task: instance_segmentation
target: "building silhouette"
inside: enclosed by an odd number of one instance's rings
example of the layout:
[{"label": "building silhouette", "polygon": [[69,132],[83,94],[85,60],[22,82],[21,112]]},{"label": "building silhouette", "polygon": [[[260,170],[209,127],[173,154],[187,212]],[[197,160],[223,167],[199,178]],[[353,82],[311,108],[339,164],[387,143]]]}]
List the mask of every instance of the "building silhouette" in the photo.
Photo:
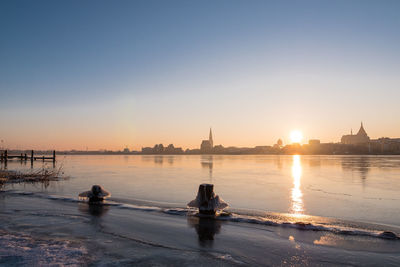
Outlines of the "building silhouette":
[{"label": "building silhouette", "polygon": [[172,144],[170,144],[166,147],[163,146],[163,144],[156,144],[153,148],[149,147],[143,147],[141,153],[144,154],[183,154],[184,152],[182,148],[180,147],[174,147],[174,145]]},{"label": "building silhouette", "polygon": [[363,126],[363,124],[361,121],[361,125],[359,130],[357,134],[355,135],[353,135],[352,130],[350,135],[343,135],[341,139],[341,143],[344,144],[353,145],[357,145],[368,144],[370,141],[370,139],[365,130]]},{"label": "building silhouette", "polygon": [[[272,154],[285,154],[338,155],[356,155],[379,154],[400,154],[400,138],[394,138],[384,137],[377,139],[370,139],[361,122],[360,130],[355,134],[351,131],[350,135],[343,135],[340,142],[323,143],[318,139],[310,139],[308,144],[292,144],[284,145],[281,138],[272,146],[238,147],[233,146],[225,147],[221,145],[214,145],[212,131],[212,129],[209,130],[209,139],[201,141],[200,149],[189,149],[184,150],[171,144],[165,147],[161,144],[157,144],[153,147],[143,147],[140,154],[161,154],[168,155],[183,154],[194,155],[202,154],[239,155]],[[129,153],[126,151],[120,151],[120,153]]]},{"label": "building silhouette", "polygon": [[203,140],[200,147],[200,151],[203,153],[208,153],[212,152],[214,146],[213,145],[212,130],[210,127],[209,138],[208,140]]}]

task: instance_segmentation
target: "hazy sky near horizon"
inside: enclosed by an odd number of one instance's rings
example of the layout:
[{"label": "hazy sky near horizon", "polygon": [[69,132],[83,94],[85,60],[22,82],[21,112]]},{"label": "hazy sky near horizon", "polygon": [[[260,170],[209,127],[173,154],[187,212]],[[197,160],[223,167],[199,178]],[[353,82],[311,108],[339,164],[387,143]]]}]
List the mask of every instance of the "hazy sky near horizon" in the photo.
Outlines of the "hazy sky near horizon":
[{"label": "hazy sky near horizon", "polygon": [[371,139],[383,136],[400,137],[400,1],[199,1],[40,1],[0,1],[0,137],[8,148],[62,149],[121,149],[126,145],[135,149],[160,143],[186,147],[199,147],[201,140],[207,138],[209,127],[213,128],[215,144],[244,146],[271,145],[280,137],[287,143],[291,129],[300,129],[305,139],[318,138],[323,142],[339,141],[342,134],[358,130],[361,120]]}]

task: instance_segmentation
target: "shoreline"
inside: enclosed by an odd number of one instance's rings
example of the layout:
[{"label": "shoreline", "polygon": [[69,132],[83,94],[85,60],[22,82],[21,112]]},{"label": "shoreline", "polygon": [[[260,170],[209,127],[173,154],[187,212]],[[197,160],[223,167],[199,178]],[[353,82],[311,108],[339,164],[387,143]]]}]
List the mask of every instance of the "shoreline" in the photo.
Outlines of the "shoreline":
[{"label": "shoreline", "polygon": [[[181,263],[185,265],[202,265],[206,264],[231,265],[274,265],[310,264],[315,266],[357,264],[372,265],[376,264],[395,265],[400,261],[400,241],[381,239],[366,236],[340,235],[323,231],[306,231],[299,229],[278,226],[256,225],[250,223],[212,220],[190,216],[177,216],[159,212],[118,208],[114,206],[91,206],[86,203],[33,197],[29,195],[15,195],[5,192],[0,194],[0,202],[1,208],[0,217],[5,223],[0,226],[0,231],[23,240],[22,247],[29,243],[31,247],[28,251],[21,248],[14,259],[23,265],[40,261],[28,252],[35,249],[46,255],[49,260],[56,259],[55,251],[51,252],[50,247],[57,248],[60,259],[78,261],[81,265],[100,264],[159,264],[164,265]],[[12,249],[0,251],[0,262],[4,262],[7,254],[13,255]],[[0,239],[0,243],[5,240],[4,235]]]},{"label": "shoreline", "polygon": [[[247,155],[252,156],[260,155],[283,156],[303,155],[306,156],[399,156],[400,152],[392,153],[368,153],[362,152],[356,153],[352,152],[344,153],[340,152],[334,153],[306,153],[299,151],[284,153],[259,153],[249,152],[217,153],[186,152],[180,153],[145,153],[138,151],[127,152],[117,151],[108,151],[104,152],[98,151],[74,151],[76,152],[68,151],[56,151],[56,154],[60,156],[65,155],[130,155],[153,156],[183,156],[192,155],[196,156],[200,155],[207,156],[230,156],[234,155],[245,156]],[[45,155],[52,155],[54,150],[40,150],[35,152],[40,156]],[[32,151],[30,150],[9,150],[8,149],[9,153],[13,153],[18,155],[22,153],[22,154]],[[12,159],[7,160],[12,162]]]}]

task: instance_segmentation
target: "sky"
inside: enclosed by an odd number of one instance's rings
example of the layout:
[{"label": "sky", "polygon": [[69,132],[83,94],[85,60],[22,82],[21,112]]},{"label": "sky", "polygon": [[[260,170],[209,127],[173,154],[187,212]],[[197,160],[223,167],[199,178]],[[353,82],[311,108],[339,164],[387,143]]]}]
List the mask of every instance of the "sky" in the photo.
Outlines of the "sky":
[{"label": "sky", "polygon": [[229,146],[273,145],[280,138],[288,144],[291,131],[298,129],[304,134],[303,142],[316,138],[324,142],[339,142],[342,135],[357,131],[361,121],[370,137],[400,137],[400,15],[400,1],[255,1],[220,0],[216,1],[126,1],[6,1],[0,1],[0,132],[1,146],[22,149],[90,150],[105,149],[119,150],[127,146],[133,150],[160,143],[188,148],[199,148],[202,139],[208,138],[209,127],[213,129],[214,143]]}]

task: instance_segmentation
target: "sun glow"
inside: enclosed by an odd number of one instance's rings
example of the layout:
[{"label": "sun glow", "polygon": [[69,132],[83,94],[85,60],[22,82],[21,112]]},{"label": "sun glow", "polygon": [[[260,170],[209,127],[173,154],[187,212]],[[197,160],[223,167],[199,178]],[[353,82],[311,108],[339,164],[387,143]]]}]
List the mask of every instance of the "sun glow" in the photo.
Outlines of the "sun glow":
[{"label": "sun glow", "polygon": [[291,199],[292,201],[290,210],[292,214],[297,215],[302,215],[304,211],[303,199],[303,195],[301,189],[301,180],[302,172],[301,159],[299,155],[293,155],[292,173],[293,181],[293,187],[291,193]]},{"label": "sun glow", "polygon": [[292,143],[299,143],[301,142],[303,138],[303,133],[302,135],[301,131],[297,130],[293,130],[290,134],[290,139]]}]

